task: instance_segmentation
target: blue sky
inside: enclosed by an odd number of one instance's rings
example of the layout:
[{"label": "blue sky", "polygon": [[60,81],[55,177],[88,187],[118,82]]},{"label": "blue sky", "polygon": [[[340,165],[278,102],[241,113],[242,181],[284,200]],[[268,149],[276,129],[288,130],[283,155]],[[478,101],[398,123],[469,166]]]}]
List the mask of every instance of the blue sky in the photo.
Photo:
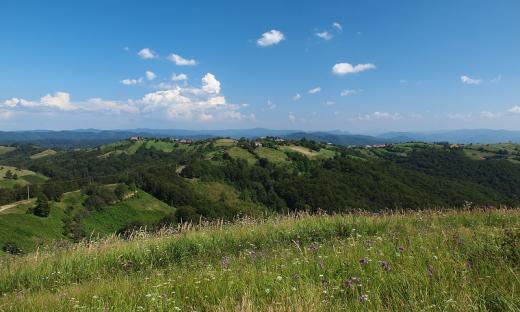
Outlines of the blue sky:
[{"label": "blue sky", "polygon": [[515,0],[479,1],[217,1],[42,1],[6,0],[1,2],[0,37],[0,130],[102,128],[171,128],[208,129],[264,127],[279,129],[326,130],[339,129],[353,132],[416,131],[467,128],[520,129],[520,2]]}]

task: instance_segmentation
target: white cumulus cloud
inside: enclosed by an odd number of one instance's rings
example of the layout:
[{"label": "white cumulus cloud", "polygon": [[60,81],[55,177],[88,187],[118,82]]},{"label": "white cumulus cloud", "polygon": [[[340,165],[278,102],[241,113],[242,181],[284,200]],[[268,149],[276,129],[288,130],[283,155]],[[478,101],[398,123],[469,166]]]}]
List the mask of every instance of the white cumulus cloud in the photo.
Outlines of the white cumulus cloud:
[{"label": "white cumulus cloud", "polygon": [[180,66],[192,66],[197,65],[197,61],[194,59],[186,59],[177,54],[173,53],[169,55],[167,59],[173,62],[177,65]]},{"label": "white cumulus cloud", "polygon": [[212,73],[207,73],[201,80],[201,87],[199,88],[188,86],[182,87],[177,85],[165,90],[161,90],[146,94],[139,102],[145,113],[156,113],[160,115],[164,115],[173,120],[195,120],[203,122],[226,119],[235,119],[239,120],[245,118],[239,111],[241,106],[227,103],[225,97],[220,95],[221,87],[220,81]]},{"label": "white cumulus cloud", "polygon": [[332,24],[333,28],[334,28],[339,32],[341,32],[343,28],[341,24],[337,22],[335,22]]},{"label": "white cumulus cloud", "polygon": [[142,78],[134,79],[128,78],[120,81],[121,84],[128,85],[135,85],[141,83],[142,83],[143,79]]},{"label": "white cumulus cloud", "polygon": [[56,108],[60,110],[63,110],[68,111],[77,109],[77,107],[71,104],[70,99],[70,94],[66,92],[56,92],[54,95],[48,94],[40,99],[42,104],[52,108]]},{"label": "white cumulus cloud", "polygon": [[375,65],[370,63],[353,65],[349,63],[338,63],[333,66],[332,70],[333,74],[338,75],[354,74],[373,69],[377,68],[376,67]]},{"label": "white cumulus cloud", "polygon": [[151,81],[152,80],[153,80],[157,77],[155,73],[151,71],[146,71],[145,74],[146,78]]},{"label": "white cumulus cloud", "polygon": [[470,85],[478,85],[482,84],[483,81],[481,79],[477,79],[470,77],[466,75],[462,75],[460,78],[460,79],[463,84]]},{"label": "white cumulus cloud", "polygon": [[301,95],[298,93],[292,97],[292,99],[293,101],[297,101],[301,99]]},{"label": "white cumulus cloud", "polygon": [[321,87],[315,87],[317,88],[313,88],[309,90],[308,91],[309,94],[315,94],[321,92]]},{"label": "white cumulus cloud", "polygon": [[148,48],[143,48],[136,54],[143,59],[153,59],[158,57],[158,55],[152,50]]},{"label": "white cumulus cloud", "polygon": [[322,32],[316,32],[315,35],[320,38],[325,40],[329,40],[333,38],[333,37],[328,31],[324,31]]},{"label": "white cumulus cloud", "polygon": [[188,76],[185,74],[184,73],[178,74],[173,73],[171,77],[171,80],[174,81],[183,81],[188,79]]},{"label": "white cumulus cloud", "polygon": [[340,96],[347,96],[355,94],[359,91],[351,89],[346,89],[341,91]]},{"label": "white cumulus cloud", "polygon": [[519,105],[515,105],[517,106],[514,106],[507,111],[507,112],[512,114],[516,114],[520,115],[520,107]]},{"label": "white cumulus cloud", "polygon": [[278,44],[279,43],[284,40],[285,40],[285,35],[281,32],[277,30],[274,29],[267,32],[263,33],[261,37],[257,40],[257,45],[263,47],[265,47]]}]

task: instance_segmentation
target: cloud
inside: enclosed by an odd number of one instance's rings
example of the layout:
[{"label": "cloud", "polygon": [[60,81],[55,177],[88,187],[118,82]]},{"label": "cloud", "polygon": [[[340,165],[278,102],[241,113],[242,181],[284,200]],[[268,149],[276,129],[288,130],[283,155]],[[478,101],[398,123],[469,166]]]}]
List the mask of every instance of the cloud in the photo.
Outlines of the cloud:
[{"label": "cloud", "polygon": [[158,55],[152,50],[148,48],[143,48],[136,54],[143,59],[153,59],[158,58]]},{"label": "cloud", "polygon": [[354,74],[373,69],[377,68],[376,67],[375,65],[370,63],[353,65],[348,63],[338,63],[333,66],[332,70],[333,74],[338,75]]},{"label": "cloud", "polygon": [[333,38],[333,37],[328,31],[324,31],[322,32],[316,32],[315,35],[320,38],[325,40],[329,40]]},{"label": "cloud", "polygon": [[309,94],[315,94],[321,92],[321,87],[315,87],[317,88],[313,88],[309,90],[308,91]]},{"label": "cloud", "polygon": [[60,110],[63,110],[68,111],[77,109],[78,108],[71,104],[70,99],[70,94],[65,92],[56,92],[54,95],[48,94],[40,99],[42,104],[52,108],[56,108]]},{"label": "cloud", "polygon": [[210,93],[216,94],[220,93],[220,83],[213,74],[209,73],[207,73],[202,79],[203,84],[202,88],[205,92]]},{"label": "cloud", "polygon": [[327,100],[325,103],[325,105],[330,106],[335,105],[335,102],[330,100]]},{"label": "cloud", "polygon": [[151,71],[146,71],[145,74],[146,78],[151,81],[152,80],[153,80],[157,77],[155,73]]},{"label": "cloud", "polygon": [[83,105],[83,109],[90,111],[97,111],[114,112],[121,113],[119,112],[134,113],[138,113],[139,109],[132,103],[121,103],[114,101],[110,101],[104,100],[100,98],[91,98]]},{"label": "cloud", "polygon": [[125,85],[135,85],[141,83],[142,83],[143,79],[142,78],[134,79],[127,78],[120,81],[120,83],[124,84]]},{"label": "cloud", "polygon": [[359,91],[351,89],[349,90],[350,89],[346,89],[341,91],[340,96],[347,96],[355,94]]},{"label": "cloud", "polygon": [[337,22],[334,22],[332,25],[335,30],[336,28],[336,31],[341,32],[342,30],[343,29],[341,24]]},{"label": "cloud", "polygon": [[520,115],[520,106],[518,105],[516,105],[506,111],[511,114]]},{"label": "cloud", "polygon": [[142,107],[142,112],[151,114],[155,113],[161,116],[166,115],[169,119],[176,120],[196,120],[202,122],[207,122],[215,120],[230,119],[234,119],[239,120],[247,118],[239,112],[241,106],[227,103],[225,97],[220,94],[221,88],[221,84],[213,74],[207,73],[201,80],[202,86],[199,88],[188,86],[182,87],[178,85],[166,90],[161,90],[144,95],[138,102]]},{"label": "cloud", "polygon": [[398,113],[383,112],[379,112],[377,111],[370,114],[360,115],[354,120],[358,120],[363,121],[380,120],[397,120],[402,118],[402,115]]},{"label": "cloud", "polygon": [[298,93],[292,97],[292,99],[293,101],[297,101],[301,99],[301,95]]},{"label": "cloud", "polygon": [[177,75],[178,74],[173,73],[171,77],[171,80],[174,81],[183,81],[188,80],[188,76],[186,74],[182,73]]},{"label": "cloud", "polygon": [[5,107],[13,108],[16,107],[33,107],[39,105],[37,104],[39,103],[30,101],[20,98],[13,97],[13,98],[6,100],[3,103]]},{"label": "cloud", "polygon": [[463,84],[470,85],[478,85],[482,84],[483,81],[480,79],[478,79],[472,78],[466,75],[462,75],[460,78],[460,79]]},{"label": "cloud", "polygon": [[257,40],[257,45],[261,47],[265,47],[278,44],[279,43],[284,40],[285,40],[285,37],[283,33],[277,30],[272,29],[268,32],[263,33],[261,37]]},{"label": "cloud", "polygon": [[186,59],[177,54],[172,53],[166,58],[169,60],[173,62],[177,65],[180,66],[192,66],[197,65],[197,61],[194,59]]}]

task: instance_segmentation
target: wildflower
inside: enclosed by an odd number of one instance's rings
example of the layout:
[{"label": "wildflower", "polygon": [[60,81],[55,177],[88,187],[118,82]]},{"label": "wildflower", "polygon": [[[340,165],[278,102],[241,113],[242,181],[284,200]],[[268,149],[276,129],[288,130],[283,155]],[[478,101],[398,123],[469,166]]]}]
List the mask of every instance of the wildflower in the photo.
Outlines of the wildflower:
[{"label": "wildflower", "polygon": [[223,257],[222,261],[222,265],[225,271],[226,270],[229,268],[230,262],[230,258],[226,256],[224,257]]},{"label": "wildflower", "polygon": [[430,278],[433,276],[433,267],[430,263],[428,266],[428,274]]},{"label": "wildflower", "polygon": [[318,249],[318,245],[317,243],[313,243],[309,245],[308,250],[311,252],[316,252]]},{"label": "wildflower", "polygon": [[318,263],[318,267],[322,270],[324,269],[324,263],[321,259]]},{"label": "wildflower", "polygon": [[354,286],[359,286],[361,285],[360,281],[361,282],[360,278],[356,277],[352,277],[348,279],[346,279],[343,283],[343,285],[347,288],[352,288]]},{"label": "wildflower", "polygon": [[265,289],[266,294],[269,294],[270,293],[270,289],[268,288]]},{"label": "wildflower", "polygon": [[367,265],[369,262],[368,258],[365,257],[365,258],[360,259],[359,262],[361,265]]},{"label": "wildflower", "polygon": [[277,279],[279,281],[280,281],[284,278],[281,276],[277,276],[276,280]]},{"label": "wildflower", "polygon": [[405,249],[403,246],[401,246],[397,249],[399,249],[399,251],[401,254],[404,253]]},{"label": "wildflower", "polygon": [[368,300],[368,295],[366,294],[362,294],[359,298],[360,301],[363,302],[367,302]]},{"label": "wildflower", "polygon": [[391,270],[391,268],[388,262],[386,261],[381,261],[379,262],[381,266],[385,272],[390,272]]}]

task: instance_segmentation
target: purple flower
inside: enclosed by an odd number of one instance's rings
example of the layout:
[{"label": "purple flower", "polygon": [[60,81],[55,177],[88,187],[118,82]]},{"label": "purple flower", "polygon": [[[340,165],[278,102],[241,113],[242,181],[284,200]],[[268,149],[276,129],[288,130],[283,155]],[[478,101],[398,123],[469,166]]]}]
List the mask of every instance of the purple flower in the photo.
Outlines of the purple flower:
[{"label": "purple flower", "polygon": [[403,246],[401,246],[397,249],[399,249],[399,251],[401,254],[404,253],[405,249]]},{"label": "purple flower", "polygon": [[369,261],[365,256],[364,258],[360,259],[359,262],[361,265],[368,265]]},{"label": "purple flower", "polygon": [[379,262],[381,266],[385,272],[390,272],[391,270],[391,268],[388,262],[386,261],[381,261]]},{"label": "purple flower", "polygon": [[430,278],[433,276],[433,267],[430,263],[428,266],[428,274]]},{"label": "purple flower", "polygon": [[309,245],[308,250],[311,252],[316,252],[318,249],[318,245],[317,243],[313,243]]},{"label": "purple flower", "polygon": [[227,270],[229,268],[230,262],[230,258],[227,256],[226,256],[222,258],[222,265],[225,270]]},{"label": "purple flower", "polygon": [[350,277],[352,278],[346,279],[343,283],[343,285],[347,288],[353,288],[355,286],[359,286],[360,284],[360,279],[357,277]]}]

